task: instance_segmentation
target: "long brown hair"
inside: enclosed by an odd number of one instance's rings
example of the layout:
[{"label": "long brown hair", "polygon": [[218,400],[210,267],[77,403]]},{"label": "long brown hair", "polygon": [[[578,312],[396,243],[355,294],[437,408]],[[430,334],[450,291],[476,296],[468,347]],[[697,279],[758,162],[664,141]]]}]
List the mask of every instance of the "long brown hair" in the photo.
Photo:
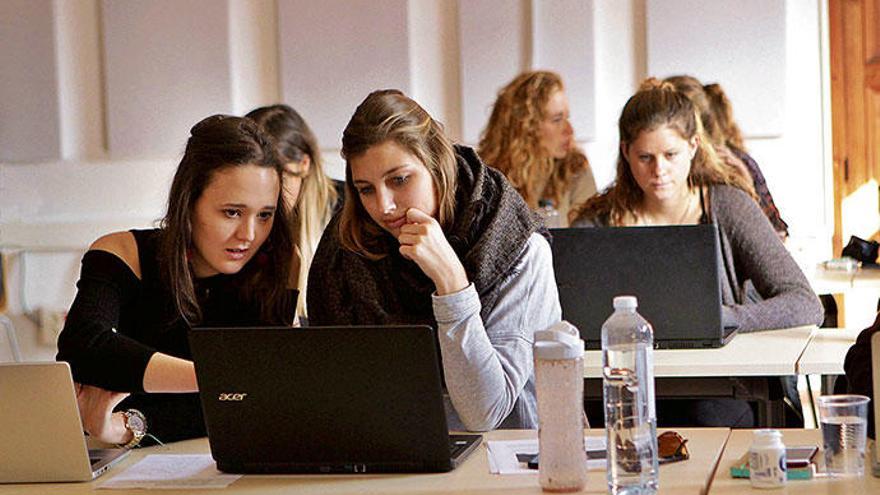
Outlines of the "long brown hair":
[{"label": "long brown hair", "polygon": [[364,208],[353,184],[350,161],[354,158],[363,154],[370,148],[388,141],[394,142],[419,159],[431,175],[438,206],[438,221],[443,229],[450,227],[454,221],[457,168],[454,150],[440,123],[436,121],[417,103],[398,90],[389,89],[371,92],[356,109],[343,133],[341,154],[346,161],[346,196],[338,225],[341,244],[344,248],[371,259],[378,259],[386,255],[380,243],[376,242],[384,231],[370,217]]},{"label": "long brown hair", "polygon": [[741,130],[734,119],[732,105],[726,94],[722,88],[718,83],[713,83],[704,86],[710,106],[722,132],[727,146],[742,152],[746,152]]},{"label": "long brown hair", "polygon": [[665,81],[671,83],[677,90],[685,95],[693,102],[701,122],[706,135],[709,139],[711,145],[723,145],[725,140],[722,129],[712,109],[709,97],[705,91],[701,82],[693,76],[685,75],[668,76]]},{"label": "long brown hair", "polygon": [[[728,167],[722,165],[705,135],[695,106],[691,99],[672,84],[649,77],[624,106],[619,121],[619,132],[621,145],[628,145],[634,142],[642,132],[655,130],[664,126],[672,128],[684,139],[689,141],[699,135],[697,150],[692,160],[687,182],[690,188],[722,184],[738,187],[754,197],[753,185]],[[615,182],[602,193],[588,200],[570,213],[572,222],[583,217],[612,225],[621,225],[626,215],[635,213],[640,207],[644,198],[644,193],[635,180],[625,155],[619,150]]]},{"label": "long brown hair", "polygon": [[541,143],[540,126],[546,117],[545,108],[554,92],[565,89],[561,78],[557,73],[546,71],[533,71],[520,74],[499,91],[488,123],[481,136],[478,152],[485,163],[500,170],[520,193],[531,208],[536,208],[544,195],[559,204],[573,176],[589,168],[589,163],[585,154],[575,146],[564,159],[554,159]]},{"label": "long brown hair", "polygon": [[323,170],[321,154],[316,137],[301,115],[288,105],[280,104],[255,109],[246,115],[262,127],[275,141],[277,152],[284,163],[300,162],[306,157],[310,158],[311,167],[304,179],[295,205],[287,205],[292,207],[291,226],[301,259],[297,283],[300,294],[296,312],[302,316],[307,316],[306,305],[306,296],[308,271],[322,233],[332,217],[338,199],[335,187]]},{"label": "long brown hair", "polygon": [[[188,253],[193,249],[193,217],[196,203],[217,172],[230,167],[254,165],[275,170],[281,185],[283,168],[270,137],[261,131],[256,123],[250,119],[224,115],[214,115],[199,122],[191,129],[185,152],[175,174],[170,190],[166,214],[161,223],[159,254],[160,271],[182,318],[191,325],[201,322],[203,315],[195,294],[193,273],[190,266]],[[279,193],[273,224],[270,233],[258,252],[239,273],[239,292],[242,300],[259,306],[261,317],[265,323],[290,324],[293,318],[293,309],[287,296],[287,286],[293,246],[283,195]]]}]

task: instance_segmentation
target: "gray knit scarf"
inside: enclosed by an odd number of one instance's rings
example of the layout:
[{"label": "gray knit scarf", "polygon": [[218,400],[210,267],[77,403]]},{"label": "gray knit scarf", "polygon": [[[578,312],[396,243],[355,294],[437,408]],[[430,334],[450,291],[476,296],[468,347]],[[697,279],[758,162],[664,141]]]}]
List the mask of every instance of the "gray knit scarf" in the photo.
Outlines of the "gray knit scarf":
[{"label": "gray knit scarf", "polygon": [[[342,248],[338,240],[337,217],[333,217],[324,234],[311,265],[308,284],[309,324],[314,325],[428,324],[435,328],[431,297],[435,289],[434,284],[415,263],[399,255],[397,239],[385,232],[381,241],[389,254],[380,260],[372,261]],[[449,243],[461,260],[470,281],[474,284],[482,304],[481,315],[484,321],[496,304],[500,282],[509,275],[519,258],[530,235],[540,227],[540,221],[500,172],[484,165],[472,148],[456,145],[457,170],[456,209],[454,224],[445,233]]]}]

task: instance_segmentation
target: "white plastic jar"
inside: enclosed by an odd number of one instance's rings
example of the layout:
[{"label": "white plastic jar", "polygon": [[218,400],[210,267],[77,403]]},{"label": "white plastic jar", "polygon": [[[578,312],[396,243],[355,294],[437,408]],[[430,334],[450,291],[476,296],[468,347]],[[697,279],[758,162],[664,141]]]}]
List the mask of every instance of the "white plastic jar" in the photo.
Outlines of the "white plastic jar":
[{"label": "white plastic jar", "polygon": [[780,488],[786,485],[786,459],[785,446],[782,441],[782,435],[779,430],[769,429],[761,429],[754,432],[753,442],[749,450],[749,467],[751,485],[755,488]]}]

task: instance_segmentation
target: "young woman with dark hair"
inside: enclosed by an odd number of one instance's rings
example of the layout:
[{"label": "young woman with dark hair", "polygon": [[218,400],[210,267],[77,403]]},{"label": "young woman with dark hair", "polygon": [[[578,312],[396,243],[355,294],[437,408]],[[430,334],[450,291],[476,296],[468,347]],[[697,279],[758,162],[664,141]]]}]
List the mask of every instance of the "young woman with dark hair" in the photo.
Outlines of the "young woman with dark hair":
[{"label": "young woman with dark hair", "polygon": [[[721,163],[704,132],[697,108],[689,97],[669,82],[651,78],[624,105],[619,121],[620,145],[615,183],[574,211],[572,222],[573,227],[663,225],[716,224],[719,230],[722,263],[720,268],[722,313],[725,324],[738,327],[739,333],[820,324],[823,318],[822,306],[800,269],[785,248],[756,202],[751,182],[748,177]],[[672,416],[672,421],[703,426],[753,426],[752,409],[743,401],[703,400],[690,404],[680,413],[689,419],[673,413],[666,407],[658,407],[658,420]]]},{"label": "young woman with dark hair", "polygon": [[315,324],[426,324],[436,328],[447,392],[447,412],[450,428],[482,431],[497,428],[536,428],[537,416],[532,350],[534,332],[559,321],[561,313],[548,243],[538,232],[540,221],[500,172],[484,165],[470,147],[453,146],[440,125],[421,106],[397,90],[372,92],[357,108],[343,134],[342,154],[346,161],[346,199],[341,213],[332,221],[320,243],[310,271],[309,294],[310,321]]},{"label": "young woman with dark hair", "polygon": [[171,186],[166,214],[159,229],[111,233],[95,241],[83,257],[78,291],[59,338],[57,359],[69,362],[78,388],[78,398],[85,431],[103,442],[135,446],[147,432],[163,442],[205,435],[186,333],[191,325],[293,324],[295,294],[288,290],[293,245],[281,189],[282,167],[270,138],[250,119],[218,115],[206,118],[194,126]]},{"label": "young woman with dark hair", "polygon": [[[703,131],[697,108],[689,97],[671,83],[649,79],[625,105],[619,121],[620,143],[616,180],[607,190],[588,201],[573,213],[573,226],[619,226],[715,223],[719,227],[724,268],[722,299],[728,321],[737,323],[742,332],[822,323],[822,307],[800,269],[775,235],[772,227],[757,205],[751,182],[748,177],[721,163]],[[750,300],[744,287],[747,279],[753,284],[761,300]]]}]

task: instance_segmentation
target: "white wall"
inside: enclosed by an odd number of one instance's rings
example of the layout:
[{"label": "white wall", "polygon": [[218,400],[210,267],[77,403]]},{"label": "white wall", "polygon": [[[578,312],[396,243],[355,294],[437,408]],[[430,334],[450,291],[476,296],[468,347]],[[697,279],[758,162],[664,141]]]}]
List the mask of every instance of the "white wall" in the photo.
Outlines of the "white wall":
[{"label": "white wall", "polygon": [[[187,136],[179,136],[179,147],[161,156],[110,159],[107,150],[106,96],[103,79],[99,4],[98,0],[54,1],[62,160],[51,162],[0,163],[0,245],[6,258],[8,307],[18,326],[23,352],[32,358],[52,357],[54,348],[37,343],[35,324],[21,314],[28,310],[64,310],[73,299],[81,251],[100,233],[131,227],[146,227],[162,215],[167,188]],[[785,2],[786,21],[785,50],[786,59],[781,134],[775,138],[747,139],[747,145],[758,160],[784,218],[790,223],[795,246],[807,246],[807,254],[817,260],[830,255],[832,192],[828,187],[827,135],[822,125],[827,119],[823,109],[823,69],[820,13],[826,0],[776,0]],[[646,0],[594,0],[593,9],[594,108],[572,108],[572,113],[590,113],[595,124],[592,140],[582,143],[590,158],[600,188],[613,179],[617,149],[616,121],[623,104],[647,74]],[[460,57],[459,14],[463,0],[408,0],[406,12],[411,93],[459,139],[463,132],[463,117]],[[273,0],[228,0],[231,108],[238,113],[278,100],[282,87],[277,25],[278,8]],[[324,142],[324,154],[331,176],[343,176],[337,142]],[[342,37],[346,35],[330,25],[320,27],[325,36]],[[701,3],[708,10],[719,0],[709,0]],[[497,78],[498,88],[506,82],[507,75]],[[330,90],[341,81],[325,81]],[[743,71],[761,69],[744,66]]]}]

